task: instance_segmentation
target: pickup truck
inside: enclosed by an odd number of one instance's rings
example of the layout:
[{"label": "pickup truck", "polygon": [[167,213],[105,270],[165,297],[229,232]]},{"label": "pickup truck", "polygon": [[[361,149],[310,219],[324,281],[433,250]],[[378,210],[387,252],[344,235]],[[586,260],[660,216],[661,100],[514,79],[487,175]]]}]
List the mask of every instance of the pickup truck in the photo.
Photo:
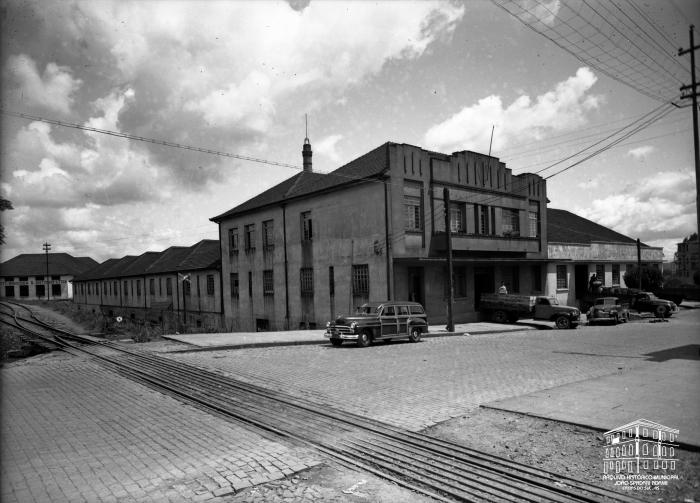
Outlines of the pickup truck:
[{"label": "pickup truck", "polygon": [[558,329],[576,328],[580,321],[580,310],[574,307],[560,305],[556,298],[543,296],[534,296],[507,294],[482,294],[480,302],[480,310],[487,318],[499,323],[514,322],[521,318],[531,318],[537,320],[554,321]]},{"label": "pickup truck", "polygon": [[337,347],[342,345],[344,341],[355,341],[359,347],[365,347],[378,340],[390,340],[400,338],[408,338],[410,342],[418,342],[423,334],[428,332],[427,316],[422,305],[416,302],[400,301],[388,301],[379,303],[367,303],[360,306],[354,315],[341,316],[327,323],[324,336],[329,339],[332,345]]}]

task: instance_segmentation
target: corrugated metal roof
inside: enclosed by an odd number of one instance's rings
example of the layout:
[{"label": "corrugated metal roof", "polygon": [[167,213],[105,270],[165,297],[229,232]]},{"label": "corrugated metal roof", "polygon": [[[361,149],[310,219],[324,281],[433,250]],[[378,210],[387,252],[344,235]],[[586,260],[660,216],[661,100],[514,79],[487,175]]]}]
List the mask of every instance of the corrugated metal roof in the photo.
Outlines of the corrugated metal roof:
[{"label": "corrugated metal roof", "polygon": [[218,222],[230,216],[243,213],[288,200],[336,188],[346,184],[355,183],[362,180],[376,177],[382,174],[389,168],[388,161],[388,149],[392,142],[388,142],[371,151],[330,173],[326,174],[311,172],[301,172],[224,213],[211,218],[211,221]]},{"label": "corrugated metal roof", "polygon": [[[38,253],[36,254],[21,254],[0,264],[0,276],[24,277],[25,276],[42,276],[46,274],[46,253]],[[89,257],[74,257],[66,253],[48,253],[49,275],[76,275],[81,274],[99,264],[95,260]]]}]

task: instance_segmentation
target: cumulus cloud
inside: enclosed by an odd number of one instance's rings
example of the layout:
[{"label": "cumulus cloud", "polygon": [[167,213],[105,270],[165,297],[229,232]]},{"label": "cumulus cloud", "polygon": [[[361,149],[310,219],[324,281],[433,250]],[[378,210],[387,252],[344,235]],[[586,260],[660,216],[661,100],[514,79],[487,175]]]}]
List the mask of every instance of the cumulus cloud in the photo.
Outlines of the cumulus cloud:
[{"label": "cumulus cloud", "polygon": [[53,62],[48,63],[41,74],[36,63],[31,57],[24,54],[11,55],[6,62],[6,71],[17,84],[15,91],[19,96],[20,103],[28,105],[44,107],[51,110],[68,114],[74,101],[74,95],[81,85],[83,81],[73,77],[70,68],[64,66],[60,66]]},{"label": "cumulus cloud", "polygon": [[492,150],[503,148],[515,140],[540,139],[547,133],[555,131],[568,131],[586,122],[586,112],[599,107],[600,97],[588,93],[598,79],[590,69],[583,67],[578,70],[575,75],[556,85],[554,89],[532,99],[528,95],[523,95],[514,100],[510,105],[504,106],[501,97],[492,95],[480,100],[474,105],[468,106],[444,121],[431,127],[425,134],[425,142],[430,148],[447,152],[462,150],[472,150],[481,151],[488,148],[492,125],[496,126]]},{"label": "cumulus cloud", "polygon": [[623,185],[615,193],[605,197],[593,200],[589,207],[576,209],[575,212],[580,215],[631,237],[638,238],[645,242],[660,242],[664,240],[682,239],[696,230],[695,187],[694,175],[690,172],[662,171],[634,182]]},{"label": "cumulus cloud", "polygon": [[313,150],[317,153],[326,157],[335,164],[340,160],[340,154],[337,149],[337,143],[344,137],[339,134],[335,134],[326,137],[314,142],[313,146]]},{"label": "cumulus cloud", "polygon": [[654,146],[643,146],[632,149],[627,152],[627,155],[632,157],[636,159],[643,159],[656,150]]}]

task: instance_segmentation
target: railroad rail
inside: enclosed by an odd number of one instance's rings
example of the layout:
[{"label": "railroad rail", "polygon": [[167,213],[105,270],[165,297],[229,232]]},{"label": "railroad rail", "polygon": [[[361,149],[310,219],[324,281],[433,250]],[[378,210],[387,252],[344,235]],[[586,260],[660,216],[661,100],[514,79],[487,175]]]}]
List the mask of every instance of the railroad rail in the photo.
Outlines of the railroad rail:
[{"label": "railroad rail", "polygon": [[[82,336],[56,328],[37,319],[33,314],[28,318],[20,316],[13,306],[15,325],[33,336],[50,339],[63,350],[75,354],[88,354],[125,376],[219,414],[294,440],[314,448],[344,465],[363,470],[440,501],[449,502],[509,501],[514,502],[639,502],[636,498],[569,477],[529,466],[450,442],[407,430],[349,412],[248,383],[191,365],[105,340]],[[8,314],[1,312],[3,323]]]}]

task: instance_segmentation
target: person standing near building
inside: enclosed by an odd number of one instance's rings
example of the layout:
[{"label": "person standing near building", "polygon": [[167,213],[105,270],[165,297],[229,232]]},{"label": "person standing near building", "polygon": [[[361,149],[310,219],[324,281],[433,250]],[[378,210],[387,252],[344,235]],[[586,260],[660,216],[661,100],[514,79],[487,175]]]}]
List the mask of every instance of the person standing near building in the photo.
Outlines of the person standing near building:
[{"label": "person standing near building", "polygon": [[498,294],[504,294],[504,295],[508,293],[507,288],[504,282],[502,281],[501,280],[501,284],[498,290]]}]

